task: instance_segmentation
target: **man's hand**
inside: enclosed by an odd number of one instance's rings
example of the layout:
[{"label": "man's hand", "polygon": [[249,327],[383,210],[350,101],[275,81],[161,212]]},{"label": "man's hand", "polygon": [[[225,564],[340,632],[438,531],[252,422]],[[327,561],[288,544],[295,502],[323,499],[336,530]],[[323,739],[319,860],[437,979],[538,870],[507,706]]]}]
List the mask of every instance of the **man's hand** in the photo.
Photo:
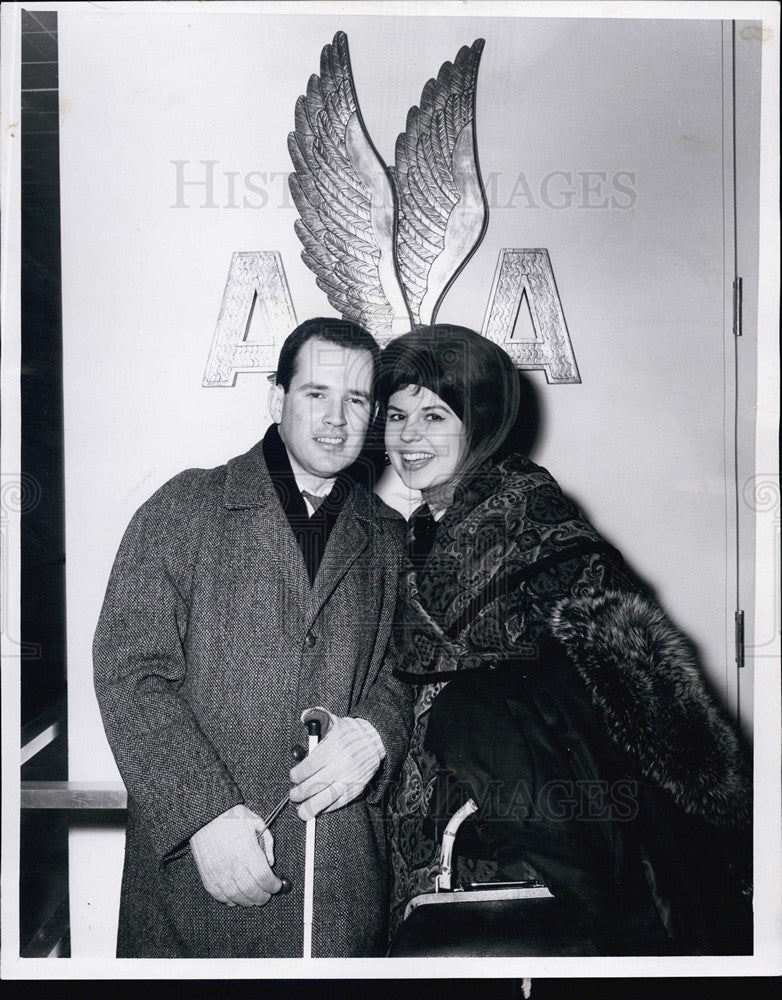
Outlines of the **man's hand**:
[{"label": "man's hand", "polygon": [[345,806],[360,795],[376,772],[386,754],[381,738],[375,729],[367,720],[349,717],[336,717],[322,709],[308,709],[301,715],[304,723],[311,717],[328,717],[328,728],[325,736],[312,752],[291,770],[290,777],[294,785],[290,794],[291,803],[299,803],[298,814],[302,820],[308,820],[322,812],[330,812]]},{"label": "man's hand", "polygon": [[272,834],[265,827],[262,819],[241,803],[220,815],[196,832],[190,839],[191,851],[206,891],[218,901],[230,905],[252,906],[265,904],[283,885],[271,869],[274,862]]}]

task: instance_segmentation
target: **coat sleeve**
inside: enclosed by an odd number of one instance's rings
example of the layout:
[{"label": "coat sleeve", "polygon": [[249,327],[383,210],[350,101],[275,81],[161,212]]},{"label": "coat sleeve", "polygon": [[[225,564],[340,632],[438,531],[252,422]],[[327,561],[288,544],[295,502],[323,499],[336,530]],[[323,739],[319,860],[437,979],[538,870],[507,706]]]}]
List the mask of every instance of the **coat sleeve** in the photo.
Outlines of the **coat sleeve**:
[{"label": "coat sleeve", "polygon": [[370,785],[366,799],[375,805],[381,801],[390,784],[397,775],[408,752],[413,722],[413,688],[392,674],[397,660],[395,639],[397,608],[401,593],[402,574],[401,569],[402,540],[391,527],[386,556],[390,570],[389,599],[384,618],[394,625],[388,629],[389,637],[375,683],[349,714],[355,717],[364,718],[372,724],[382,739],[386,754],[380,769]]},{"label": "coat sleeve", "polygon": [[391,782],[397,775],[408,752],[412,727],[412,712],[413,698],[411,686],[392,675],[395,660],[393,644],[389,645],[378,680],[369,693],[350,714],[368,720],[379,734],[386,751],[380,770],[370,786],[368,800],[375,805],[381,800]]},{"label": "coat sleeve", "polygon": [[243,799],[241,792],[202,729],[181,690],[187,668],[184,645],[188,621],[193,570],[199,536],[197,518],[204,515],[208,472],[192,471],[174,478],[138,510],[124,535],[110,577],[93,644],[95,688],[107,736],[134,809],[156,851],[159,861],[186,845],[191,835],[212,819]]}]

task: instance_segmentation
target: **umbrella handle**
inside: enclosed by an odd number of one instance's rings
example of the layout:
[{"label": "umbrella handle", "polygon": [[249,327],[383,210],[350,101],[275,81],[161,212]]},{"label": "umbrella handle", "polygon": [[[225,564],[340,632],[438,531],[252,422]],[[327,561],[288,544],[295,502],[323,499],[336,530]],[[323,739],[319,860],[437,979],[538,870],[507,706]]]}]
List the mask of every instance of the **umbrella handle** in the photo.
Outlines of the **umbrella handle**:
[{"label": "umbrella handle", "polygon": [[[315,849],[315,829],[316,817],[306,821],[305,842],[304,899],[303,904],[303,958],[312,958],[312,936],[314,881]],[[311,718],[306,723],[308,735],[308,753],[312,751],[319,741],[321,729],[320,721],[316,718]]]}]

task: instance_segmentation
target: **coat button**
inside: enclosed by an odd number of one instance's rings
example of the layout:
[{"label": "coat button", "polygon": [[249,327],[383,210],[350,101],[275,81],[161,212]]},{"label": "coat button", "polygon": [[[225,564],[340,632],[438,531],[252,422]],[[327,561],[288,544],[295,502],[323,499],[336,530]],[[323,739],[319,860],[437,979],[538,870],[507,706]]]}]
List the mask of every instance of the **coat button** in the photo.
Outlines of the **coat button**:
[{"label": "coat button", "polygon": [[311,648],[315,646],[317,641],[316,636],[312,632],[308,632],[305,637],[305,643],[307,647]]}]

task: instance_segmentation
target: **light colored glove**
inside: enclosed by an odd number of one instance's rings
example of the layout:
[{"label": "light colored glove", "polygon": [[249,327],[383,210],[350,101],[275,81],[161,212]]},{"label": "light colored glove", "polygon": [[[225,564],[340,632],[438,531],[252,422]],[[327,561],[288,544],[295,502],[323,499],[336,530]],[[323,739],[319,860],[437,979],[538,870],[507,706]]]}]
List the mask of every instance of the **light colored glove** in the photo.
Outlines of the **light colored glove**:
[{"label": "light colored glove", "polygon": [[308,820],[323,812],[334,811],[348,804],[359,796],[378,769],[386,753],[381,738],[371,723],[361,718],[337,717],[323,708],[305,709],[301,717],[305,723],[312,718],[320,719],[325,736],[310,754],[292,768],[290,776],[294,785],[290,794],[291,803],[299,803],[298,814],[302,820]]},{"label": "light colored glove", "polygon": [[272,833],[266,829],[262,819],[243,804],[237,804],[206,824],[190,838],[191,851],[205,889],[209,894],[222,903],[245,906],[263,905],[280,889],[282,884],[270,867],[274,862]]}]

